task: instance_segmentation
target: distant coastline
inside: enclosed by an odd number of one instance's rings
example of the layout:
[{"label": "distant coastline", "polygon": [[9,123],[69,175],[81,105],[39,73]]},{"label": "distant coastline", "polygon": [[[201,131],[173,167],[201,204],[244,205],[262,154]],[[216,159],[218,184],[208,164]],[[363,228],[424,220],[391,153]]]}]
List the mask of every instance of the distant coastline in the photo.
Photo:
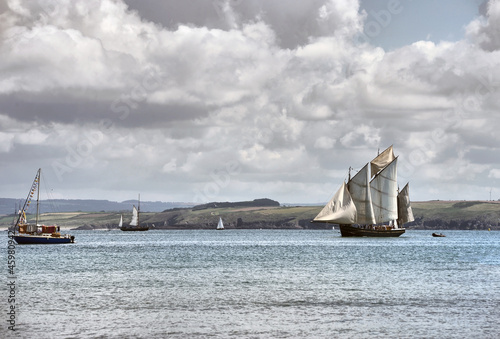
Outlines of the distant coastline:
[{"label": "distant coastline", "polygon": [[[66,212],[111,212],[126,211],[130,210],[133,204],[137,204],[137,200],[128,200],[120,202],[105,200],[83,199],[49,199],[40,201],[41,213]],[[173,208],[177,208],[192,207],[196,205],[195,203],[183,202],[141,201],[141,209],[145,212],[159,212]],[[16,208],[20,203],[24,203],[24,199],[0,198],[0,215],[12,214]]]},{"label": "distant coastline", "polygon": [[[151,230],[199,229],[215,229],[219,218],[223,218],[225,229],[331,229],[332,225],[311,223],[312,218],[321,210],[322,206],[307,205],[285,206],[276,201],[269,199],[256,199],[251,201],[235,202],[214,202],[200,205],[188,204],[188,207],[178,207],[168,208],[159,212],[141,212],[143,223],[148,225]],[[411,202],[416,221],[405,225],[406,229],[431,230],[439,229],[444,230],[452,229],[461,230],[500,230],[500,201],[446,201],[436,200]],[[42,213],[42,223],[60,225],[63,229],[90,230],[117,229],[119,219],[122,214],[125,221],[128,217],[129,208],[133,201],[121,203],[127,207],[120,211],[106,211],[99,208],[97,211],[73,211],[54,213]],[[12,225],[14,217],[11,206],[11,212],[0,217],[0,227],[4,229]],[[101,201],[95,200],[96,205],[102,207]],[[141,201],[141,211],[144,206]]]}]

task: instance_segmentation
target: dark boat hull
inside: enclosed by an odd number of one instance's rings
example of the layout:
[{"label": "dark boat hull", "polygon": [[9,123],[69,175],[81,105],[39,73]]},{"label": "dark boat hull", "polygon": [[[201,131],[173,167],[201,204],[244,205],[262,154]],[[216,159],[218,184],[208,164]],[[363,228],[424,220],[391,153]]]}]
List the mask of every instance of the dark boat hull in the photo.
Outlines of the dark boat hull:
[{"label": "dark boat hull", "polygon": [[149,227],[128,227],[122,226],[120,229],[123,231],[148,231],[149,229]]},{"label": "dark boat hull", "polygon": [[35,236],[37,235],[31,236],[27,236],[15,235],[17,236],[13,236],[14,240],[19,244],[55,244],[74,243],[74,237],[63,237],[41,236]]},{"label": "dark boat hull", "polygon": [[406,232],[404,228],[394,229],[385,229],[387,230],[381,229],[377,230],[373,229],[366,229],[354,227],[350,225],[340,225],[340,232],[343,237],[398,237]]},{"label": "dark boat hull", "polygon": [[446,237],[444,236],[446,235],[442,234],[433,233],[432,236],[435,237]]}]

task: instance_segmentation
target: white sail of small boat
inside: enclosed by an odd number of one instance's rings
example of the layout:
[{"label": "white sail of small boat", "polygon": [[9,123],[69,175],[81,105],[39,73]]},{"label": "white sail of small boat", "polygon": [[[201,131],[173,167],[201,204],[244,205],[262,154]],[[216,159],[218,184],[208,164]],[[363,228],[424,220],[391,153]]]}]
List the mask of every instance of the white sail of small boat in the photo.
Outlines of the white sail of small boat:
[{"label": "white sail of small boat", "polygon": [[131,226],[137,226],[138,224],[138,211],[134,204],[133,207],[133,212],[131,222],[128,224]]},{"label": "white sail of small boat", "polygon": [[120,219],[118,226],[118,227],[122,227],[123,225],[123,217],[121,214]]},{"label": "white sail of small boat", "polygon": [[[394,156],[392,145],[362,168],[353,178],[349,178],[347,185],[344,181],[334,196],[313,220],[313,222],[324,222],[339,224],[342,236],[371,236],[394,237],[404,233],[406,229],[398,227],[414,220],[410,204],[408,183],[398,194],[397,177],[397,162],[398,158]],[[369,164],[371,169],[371,181],[368,171]]]},{"label": "white sail of small boat", "polygon": [[216,229],[219,230],[224,230],[224,227],[223,222],[221,218],[219,218],[219,221]]}]

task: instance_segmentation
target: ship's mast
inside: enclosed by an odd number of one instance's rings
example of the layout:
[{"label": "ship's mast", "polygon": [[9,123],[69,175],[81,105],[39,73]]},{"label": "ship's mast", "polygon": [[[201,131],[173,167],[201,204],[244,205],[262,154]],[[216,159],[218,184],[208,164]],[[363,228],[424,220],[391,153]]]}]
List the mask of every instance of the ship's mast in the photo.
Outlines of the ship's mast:
[{"label": "ship's mast", "polygon": [[[21,220],[25,214],[25,212],[29,206],[34,189],[39,183],[40,177],[40,173],[41,169],[39,169],[36,175],[30,190],[28,194],[26,199],[17,219],[15,226],[15,231],[17,231],[18,226],[21,221]],[[23,221],[26,222],[26,220]]]},{"label": "ship's mast", "polygon": [[38,226],[39,209],[39,205],[40,189],[40,179],[41,169],[38,170],[37,179],[35,180],[38,180],[37,185],[37,207],[36,212],[35,225]]}]

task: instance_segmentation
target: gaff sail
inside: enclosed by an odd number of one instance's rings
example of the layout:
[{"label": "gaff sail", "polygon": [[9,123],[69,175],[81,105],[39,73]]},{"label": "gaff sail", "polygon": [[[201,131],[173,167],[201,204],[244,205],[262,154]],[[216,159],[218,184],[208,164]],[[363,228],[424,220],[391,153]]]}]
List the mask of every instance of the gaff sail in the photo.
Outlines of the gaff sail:
[{"label": "gaff sail", "polygon": [[402,224],[414,221],[414,218],[410,202],[409,193],[409,184],[407,183],[403,189],[402,189],[398,195],[398,224],[402,225]]},{"label": "gaff sail", "polygon": [[368,164],[366,164],[347,184],[348,189],[357,211],[357,218],[356,223],[361,224],[375,224],[375,216],[373,208],[372,203],[371,191],[370,186],[368,168]]},{"label": "gaff sail", "polygon": [[395,158],[393,150],[393,146],[392,145],[389,147],[381,153],[370,162],[371,166],[371,174],[372,178],[380,171],[390,164]]},{"label": "gaff sail", "polygon": [[397,199],[397,157],[394,160],[376,175],[372,180],[370,184],[371,190],[373,207],[375,215],[375,219],[376,223],[388,222],[393,220],[397,220],[398,216]]}]

